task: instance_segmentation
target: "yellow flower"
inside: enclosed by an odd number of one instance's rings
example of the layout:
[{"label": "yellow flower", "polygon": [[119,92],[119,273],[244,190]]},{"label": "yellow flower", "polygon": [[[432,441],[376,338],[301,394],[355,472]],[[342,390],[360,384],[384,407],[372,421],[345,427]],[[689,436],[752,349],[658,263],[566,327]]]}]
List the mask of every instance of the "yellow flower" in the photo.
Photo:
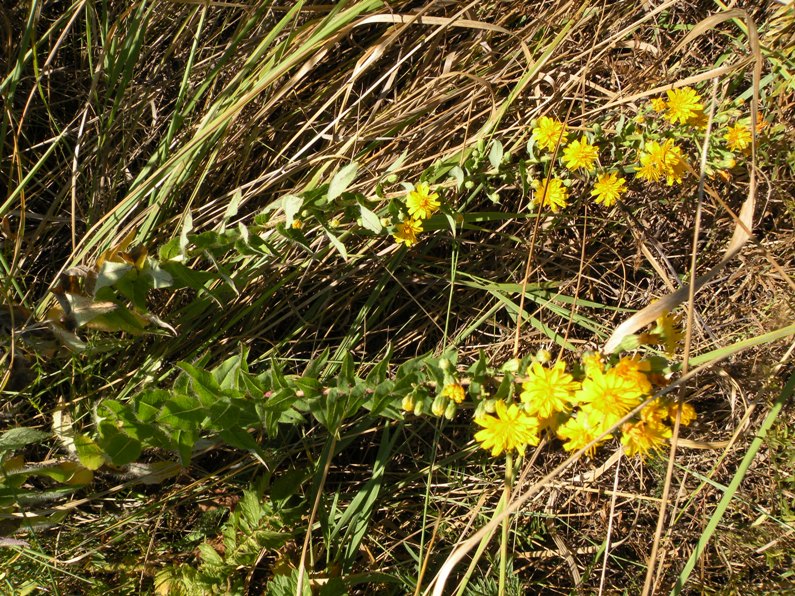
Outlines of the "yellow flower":
[{"label": "yellow flower", "polygon": [[674,423],[677,415],[677,411],[681,409],[680,420],[680,425],[687,426],[697,418],[696,412],[692,405],[682,402],[669,402],[667,410],[668,412],[668,416],[672,424]]},{"label": "yellow flower", "polygon": [[647,361],[641,360],[639,356],[623,356],[616,365],[611,370],[614,374],[622,379],[627,383],[636,387],[642,393],[647,394],[651,392],[651,384],[646,374],[651,371],[651,364]]},{"label": "yellow flower", "polygon": [[534,361],[527,372],[527,379],[523,382],[520,397],[530,415],[536,415],[542,419],[550,417],[554,412],[564,412],[570,409],[574,392],[580,387],[579,383],[575,382],[570,374],[565,372],[565,362],[557,361],[551,368],[547,368]]},{"label": "yellow flower", "polygon": [[744,150],[749,147],[752,138],[750,128],[738,123],[728,129],[724,138],[727,142],[728,147],[731,151]]},{"label": "yellow flower", "polygon": [[405,220],[398,225],[394,236],[395,240],[398,244],[403,243],[407,246],[411,246],[417,242],[417,234],[422,232],[422,225],[420,221],[411,218]]},{"label": "yellow flower", "polygon": [[665,111],[667,107],[666,101],[662,98],[653,98],[650,103],[652,110],[658,113]]},{"label": "yellow flower", "polygon": [[536,127],[532,131],[532,137],[536,140],[536,144],[541,148],[545,148],[553,152],[558,143],[563,144],[566,140],[566,124],[553,118],[543,116],[538,119]]},{"label": "yellow flower", "polygon": [[595,197],[595,202],[606,207],[612,206],[622,194],[626,192],[625,178],[619,178],[617,172],[601,173],[594,184],[594,188],[590,194]]},{"label": "yellow flower", "polygon": [[[570,418],[562,425],[557,429],[557,436],[564,441],[563,448],[567,451],[575,451],[583,448],[602,434],[608,428],[602,424],[602,418],[600,413],[588,408],[584,408],[577,412],[575,417]],[[600,444],[612,438],[612,435],[608,434],[601,440],[589,448],[586,453],[589,457],[593,456],[596,449]]]},{"label": "yellow flower", "polygon": [[684,338],[685,334],[680,330],[678,317],[673,316],[670,312],[666,311],[656,320],[656,326],[655,333],[660,336],[665,347],[667,356],[675,354],[679,342]]},{"label": "yellow flower", "polygon": [[671,437],[672,433],[670,428],[664,424],[641,420],[637,422],[629,422],[622,425],[622,429],[621,444],[623,445],[628,456],[640,455],[642,458],[652,451],[658,451],[662,449],[667,439]]},{"label": "yellow flower", "polygon": [[652,182],[656,182],[664,178],[669,186],[676,182],[681,182],[683,176],[687,169],[681,150],[678,146],[674,145],[670,138],[662,144],[652,141],[646,144],[639,158],[641,166],[637,173],[638,177]]},{"label": "yellow flower", "polygon": [[410,216],[415,219],[421,220],[429,218],[435,212],[439,209],[440,205],[438,193],[431,193],[428,183],[418,183],[413,191],[410,191],[406,199],[406,202]]},{"label": "yellow flower", "polygon": [[409,412],[413,412],[416,406],[416,402],[413,394],[407,394],[402,400],[401,407],[404,411]]},{"label": "yellow flower", "polygon": [[691,119],[698,116],[699,112],[703,112],[703,104],[700,103],[700,96],[695,90],[690,87],[682,87],[684,88],[669,90],[666,92],[668,97],[666,118],[674,125],[678,120],[681,124],[685,124]]},{"label": "yellow flower", "polygon": [[557,213],[562,208],[566,207],[568,195],[568,190],[560,179],[552,179],[545,182],[541,182],[538,189],[534,193],[533,204],[541,208],[548,206],[553,213]]},{"label": "yellow flower", "polygon": [[537,445],[539,441],[538,432],[539,425],[537,419],[527,414],[516,404],[506,405],[504,401],[500,400],[495,403],[496,416],[484,415],[475,419],[476,424],[484,428],[474,435],[475,440],[479,442],[483,449],[490,450],[493,457],[499,456],[501,453],[516,450],[523,455],[527,445]]},{"label": "yellow flower", "polygon": [[651,402],[641,410],[640,417],[643,421],[657,424],[661,424],[668,420],[669,414],[669,409],[668,402],[658,398]]},{"label": "yellow flower", "polygon": [[579,168],[591,171],[598,156],[598,150],[596,146],[589,144],[586,138],[582,137],[579,141],[576,140],[570,143],[563,151],[563,160],[567,168],[573,171]]},{"label": "yellow flower", "polygon": [[464,387],[457,383],[454,383],[445,385],[440,395],[447,397],[451,400],[457,404],[461,404],[464,400],[466,396],[466,393]]},{"label": "yellow flower", "polygon": [[604,372],[604,362],[602,356],[599,352],[586,352],[581,359],[582,366],[586,376],[590,376],[594,370],[601,372]]},{"label": "yellow flower", "polygon": [[604,373],[594,370],[591,376],[585,379],[582,384],[582,388],[575,394],[575,402],[586,405],[601,414],[606,427],[611,426],[635,407],[641,403],[644,392],[639,389],[637,383],[627,380],[612,369]]},{"label": "yellow flower", "polygon": [[299,219],[294,219],[291,225],[292,230],[293,229],[300,230],[304,227],[303,221]]}]

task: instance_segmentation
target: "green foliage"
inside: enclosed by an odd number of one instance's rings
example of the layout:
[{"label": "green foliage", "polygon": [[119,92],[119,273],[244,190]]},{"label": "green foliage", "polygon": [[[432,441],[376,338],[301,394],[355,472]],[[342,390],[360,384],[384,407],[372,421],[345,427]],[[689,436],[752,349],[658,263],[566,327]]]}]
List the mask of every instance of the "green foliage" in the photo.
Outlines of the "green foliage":
[{"label": "green foliage", "polygon": [[259,560],[264,552],[278,552],[292,536],[282,519],[269,500],[261,498],[253,491],[245,491],[241,500],[222,527],[220,551],[207,541],[198,546],[200,562],[196,567],[185,565],[165,568],[158,573],[155,582],[159,590],[163,590],[170,594],[189,596],[204,594],[244,594],[248,570]]}]

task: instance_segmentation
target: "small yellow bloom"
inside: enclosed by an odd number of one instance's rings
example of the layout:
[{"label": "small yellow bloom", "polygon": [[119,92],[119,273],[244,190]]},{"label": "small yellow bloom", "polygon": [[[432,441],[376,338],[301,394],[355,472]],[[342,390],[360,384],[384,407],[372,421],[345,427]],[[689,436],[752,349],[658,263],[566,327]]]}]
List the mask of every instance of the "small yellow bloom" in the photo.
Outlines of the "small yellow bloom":
[{"label": "small yellow bloom", "polygon": [[417,243],[417,234],[422,232],[422,223],[417,220],[409,218],[398,224],[397,228],[394,235],[395,240],[398,244],[403,243],[407,246],[411,246]]},{"label": "small yellow bloom", "polygon": [[520,397],[529,413],[543,419],[548,418],[554,413],[570,411],[574,393],[581,385],[574,381],[572,376],[565,372],[565,363],[559,360],[550,368],[546,368],[538,362],[533,362],[527,373],[527,379],[523,382]]},{"label": "small yellow bloom", "polygon": [[732,151],[743,151],[749,147],[751,143],[752,137],[750,129],[746,126],[738,123],[728,129],[724,138],[727,142],[728,148]]},{"label": "small yellow bloom", "polygon": [[553,213],[557,213],[561,208],[565,208],[567,204],[568,194],[568,190],[564,185],[562,180],[556,179],[552,179],[545,182],[541,182],[538,189],[534,193],[533,204],[541,208],[548,206]]},{"label": "small yellow bloom", "polygon": [[652,110],[658,113],[665,111],[667,108],[667,104],[664,98],[653,98],[650,103]]},{"label": "small yellow bloom", "polygon": [[661,424],[667,421],[669,416],[669,409],[668,402],[658,398],[651,402],[641,410],[640,415],[641,420],[656,424]]},{"label": "small yellow bloom", "polygon": [[658,451],[662,449],[666,441],[671,437],[672,433],[670,428],[664,424],[641,420],[637,422],[629,422],[622,425],[622,430],[621,443],[624,447],[628,456],[640,455],[642,458],[653,451]]},{"label": "small yellow bloom", "polygon": [[639,355],[622,357],[611,370],[614,374],[635,387],[642,393],[646,394],[651,392],[651,384],[647,376],[651,369],[650,362],[640,359]]},{"label": "small yellow bloom", "polygon": [[490,450],[493,457],[499,456],[501,453],[516,450],[523,456],[527,445],[537,445],[539,441],[538,431],[539,427],[538,420],[529,415],[516,404],[507,405],[504,401],[500,400],[495,403],[496,416],[484,415],[475,419],[476,424],[484,428],[474,435],[475,440],[479,442],[483,449]]},{"label": "small yellow bloom", "polygon": [[555,147],[566,142],[566,125],[562,122],[550,117],[543,116],[538,119],[536,127],[532,131],[532,137],[536,140],[536,144],[541,148],[545,148],[550,151],[554,151]]},{"label": "small yellow bloom", "polygon": [[581,388],[575,395],[575,401],[599,412],[607,426],[611,426],[630,411],[641,403],[644,393],[634,380],[628,380],[612,369],[604,373],[594,370],[592,375],[584,380]]},{"label": "small yellow bloom", "polygon": [[594,188],[590,194],[595,197],[595,202],[604,206],[609,207],[613,205],[627,189],[625,185],[626,181],[624,177],[619,178],[617,172],[601,173],[594,184]]},{"label": "small yellow bloom", "polygon": [[404,411],[409,412],[413,412],[415,408],[416,404],[415,399],[413,394],[407,394],[402,400],[401,407]]},{"label": "small yellow bloom", "polygon": [[668,415],[672,424],[676,421],[677,411],[681,411],[680,418],[680,424],[684,426],[689,426],[697,417],[696,412],[692,405],[682,402],[670,402],[668,406]]},{"label": "small yellow bloom", "polygon": [[438,193],[431,193],[428,183],[418,183],[413,191],[410,191],[406,199],[406,202],[410,216],[414,219],[421,220],[428,218],[439,209],[440,205]]},{"label": "small yellow bloom", "polygon": [[294,219],[291,225],[292,230],[293,229],[300,230],[304,227],[303,221],[299,219]]},{"label": "small yellow bloom", "polygon": [[586,352],[581,359],[581,363],[587,377],[591,376],[593,371],[604,372],[604,361],[601,354],[598,352]]},{"label": "small yellow bloom", "polygon": [[584,136],[579,141],[577,140],[571,142],[563,151],[563,160],[565,165],[568,169],[573,171],[580,168],[591,171],[598,156],[598,150],[596,146],[590,144]]},{"label": "small yellow bloom", "polygon": [[444,396],[448,398],[457,404],[461,404],[465,400],[466,394],[465,390],[463,386],[457,383],[453,383],[451,384],[445,385],[441,393]]},{"label": "small yellow bloom", "polygon": [[700,103],[700,96],[695,90],[690,87],[682,87],[684,88],[669,90],[666,92],[668,97],[666,117],[672,124],[680,123],[685,125],[690,120],[698,115],[699,112],[703,112],[703,104]]},{"label": "small yellow bloom", "polygon": [[661,144],[655,141],[647,142],[640,156],[639,161],[641,166],[637,172],[639,178],[652,182],[657,182],[664,178],[669,186],[675,182],[680,183],[684,174],[688,170],[680,148],[674,144],[673,140],[669,139]]},{"label": "small yellow bloom", "polygon": [[669,356],[675,354],[677,348],[679,343],[685,336],[684,332],[680,329],[679,317],[672,316],[670,312],[666,311],[656,320],[656,326],[655,333],[660,336],[665,347],[666,352]]},{"label": "small yellow bloom", "polygon": [[[572,417],[557,429],[557,436],[564,441],[563,448],[567,451],[575,451],[581,449],[599,437],[608,427],[603,424],[603,419],[600,413],[589,408],[583,408],[577,412],[576,416]],[[591,458],[599,445],[610,439],[612,435],[608,434],[597,443],[591,446],[585,453]]]}]

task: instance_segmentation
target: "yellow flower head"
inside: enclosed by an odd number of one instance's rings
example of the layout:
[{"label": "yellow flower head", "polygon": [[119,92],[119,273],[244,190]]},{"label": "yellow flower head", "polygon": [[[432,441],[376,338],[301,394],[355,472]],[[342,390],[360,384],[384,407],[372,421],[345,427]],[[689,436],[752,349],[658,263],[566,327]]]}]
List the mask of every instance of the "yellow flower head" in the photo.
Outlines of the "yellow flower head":
[{"label": "yellow flower head", "polygon": [[681,149],[670,139],[661,144],[655,141],[647,142],[640,156],[639,160],[641,166],[636,174],[640,178],[652,182],[656,182],[664,178],[669,186],[676,182],[681,183],[683,176],[687,169]]},{"label": "yellow flower head", "polygon": [[444,396],[448,398],[457,404],[461,404],[465,400],[466,394],[465,390],[463,386],[457,383],[453,383],[445,385],[441,393]]},{"label": "yellow flower head", "polygon": [[421,183],[416,184],[415,190],[409,192],[406,202],[410,216],[414,219],[422,220],[428,218],[439,209],[440,205],[438,193],[431,193],[428,183]]},{"label": "yellow flower head", "polygon": [[417,234],[422,232],[422,223],[419,221],[411,218],[403,221],[397,227],[394,236],[395,240],[398,244],[403,243],[407,246],[411,246],[417,243]]},{"label": "yellow flower head", "polygon": [[582,137],[579,141],[577,140],[571,142],[563,151],[563,160],[567,168],[573,171],[580,168],[591,171],[598,156],[598,150],[596,146],[589,144],[586,138]]},{"label": "yellow flower head", "polygon": [[588,352],[583,355],[581,359],[582,366],[586,376],[591,376],[592,372],[595,370],[599,372],[604,372],[605,365],[602,356],[599,352]]},{"label": "yellow flower head", "polygon": [[627,189],[625,185],[626,181],[625,178],[619,178],[617,172],[601,173],[594,184],[594,188],[590,194],[595,197],[595,202],[606,207],[612,206]]},{"label": "yellow flower head", "polygon": [[670,356],[675,354],[678,344],[686,336],[680,328],[679,318],[666,311],[656,320],[656,326],[655,333],[660,336],[664,345],[666,350],[666,354]]},{"label": "yellow flower head", "polygon": [[539,188],[534,191],[533,204],[541,208],[548,206],[553,213],[557,213],[561,208],[565,208],[567,204],[568,194],[568,190],[564,185],[562,180],[556,179],[553,179],[539,183]]},{"label": "yellow flower head", "polygon": [[500,400],[495,403],[495,412],[497,416],[486,415],[476,418],[475,423],[484,428],[474,435],[475,440],[479,442],[483,449],[490,450],[493,457],[499,456],[501,453],[516,450],[523,455],[528,445],[537,445],[539,441],[538,431],[539,427],[538,420],[528,414],[516,404],[506,405],[504,401]]},{"label": "yellow flower head", "polygon": [[520,397],[530,414],[535,415],[542,419],[549,418],[554,412],[564,412],[569,410],[573,399],[574,392],[579,389],[580,384],[574,381],[572,376],[565,372],[565,362],[557,361],[551,368],[547,368],[534,361],[527,372],[527,379],[523,382]]},{"label": "yellow flower head", "polygon": [[667,410],[669,418],[672,424],[676,421],[677,411],[681,410],[680,419],[680,424],[683,426],[689,426],[697,417],[696,412],[692,405],[682,402],[669,402]]},{"label": "yellow flower head", "polygon": [[532,137],[536,140],[536,144],[540,147],[553,151],[557,145],[565,143],[566,139],[566,125],[562,122],[550,117],[543,116],[538,119],[536,127],[532,131]]},{"label": "yellow flower head", "polygon": [[656,112],[660,113],[666,110],[667,106],[666,101],[662,98],[655,98],[650,101],[651,109]]},{"label": "yellow flower head", "polygon": [[622,429],[621,444],[623,445],[628,456],[640,455],[642,458],[653,451],[658,451],[662,449],[665,443],[672,435],[671,429],[667,426],[659,422],[647,421],[642,420],[637,422],[629,422],[622,425]]},{"label": "yellow flower head", "polygon": [[728,128],[726,135],[724,137],[727,143],[728,147],[731,151],[744,151],[750,146],[752,138],[750,129],[746,126],[738,123],[733,126]]},{"label": "yellow flower head", "polygon": [[[564,441],[563,448],[567,451],[575,451],[583,448],[608,429],[602,422],[602,417],[600,413],[589,408],[584,408],[577,412],[576,416],[571,418],[558,428],[557,433],[558,437]],[[610,439],[612,435],[608,434],[597,443],[591,446],[586,452],[589,457],[593,456],[598,445]]]},{"label": "yellow flower head", "polygon": [[640,417],[642,421],[657,424],[661,424],[667,421],[669,416],[669,406],[667,401],[658,398],[651,402],[641,410]]},{"label": "yellow flower head", "polygon": [[616,365],[611,370],[614,374],[622,379],[628,384],[633,385],[642,393],[647,394],[651,392],[651,384],[646,373],[651,372],[651,366],[649,362],[641,359],[638,355],[622,357]]},{"label": "yellow flower head", "polygon": [[686,124],[690,120],[697,117],[700,112],[703,112],[703,104],[700,103],[700,96],[695,90],[690,87],[684,87],[679,89],[667,90],[667,97],[668,95],[666,118],[673,124],[679,123]]},{"label": "yellow flower head", "polygon": [[581,404],[585,404],[602,415],[605,424],[609,426],[613,424],[635,407],[641,403],[644,392],[640,390],[637,383],[633,381],[628,381],[617,373],[614,368],[604,373],[594,370],[592,375],[584,380],[581,388],[575,395],[575,401]]}]

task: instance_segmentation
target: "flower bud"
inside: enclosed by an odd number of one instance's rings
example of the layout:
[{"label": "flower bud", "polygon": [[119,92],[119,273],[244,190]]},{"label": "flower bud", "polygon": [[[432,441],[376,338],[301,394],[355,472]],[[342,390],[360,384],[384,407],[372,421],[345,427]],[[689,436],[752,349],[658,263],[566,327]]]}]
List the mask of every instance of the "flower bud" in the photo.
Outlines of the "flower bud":
[{"label": "flower bud", "polygon": [[446,409],[449,402],[447,398],[442,395],[438,395],[434,400],[431,407],[431,411],[433,415],[439,417],[443,415]]},{"label": "flower bud", "polygon": [[444,412],[444,417],[448,420],[453,420],[457,411],[457,405],[454,401],[450,401],[447,406]]}]

